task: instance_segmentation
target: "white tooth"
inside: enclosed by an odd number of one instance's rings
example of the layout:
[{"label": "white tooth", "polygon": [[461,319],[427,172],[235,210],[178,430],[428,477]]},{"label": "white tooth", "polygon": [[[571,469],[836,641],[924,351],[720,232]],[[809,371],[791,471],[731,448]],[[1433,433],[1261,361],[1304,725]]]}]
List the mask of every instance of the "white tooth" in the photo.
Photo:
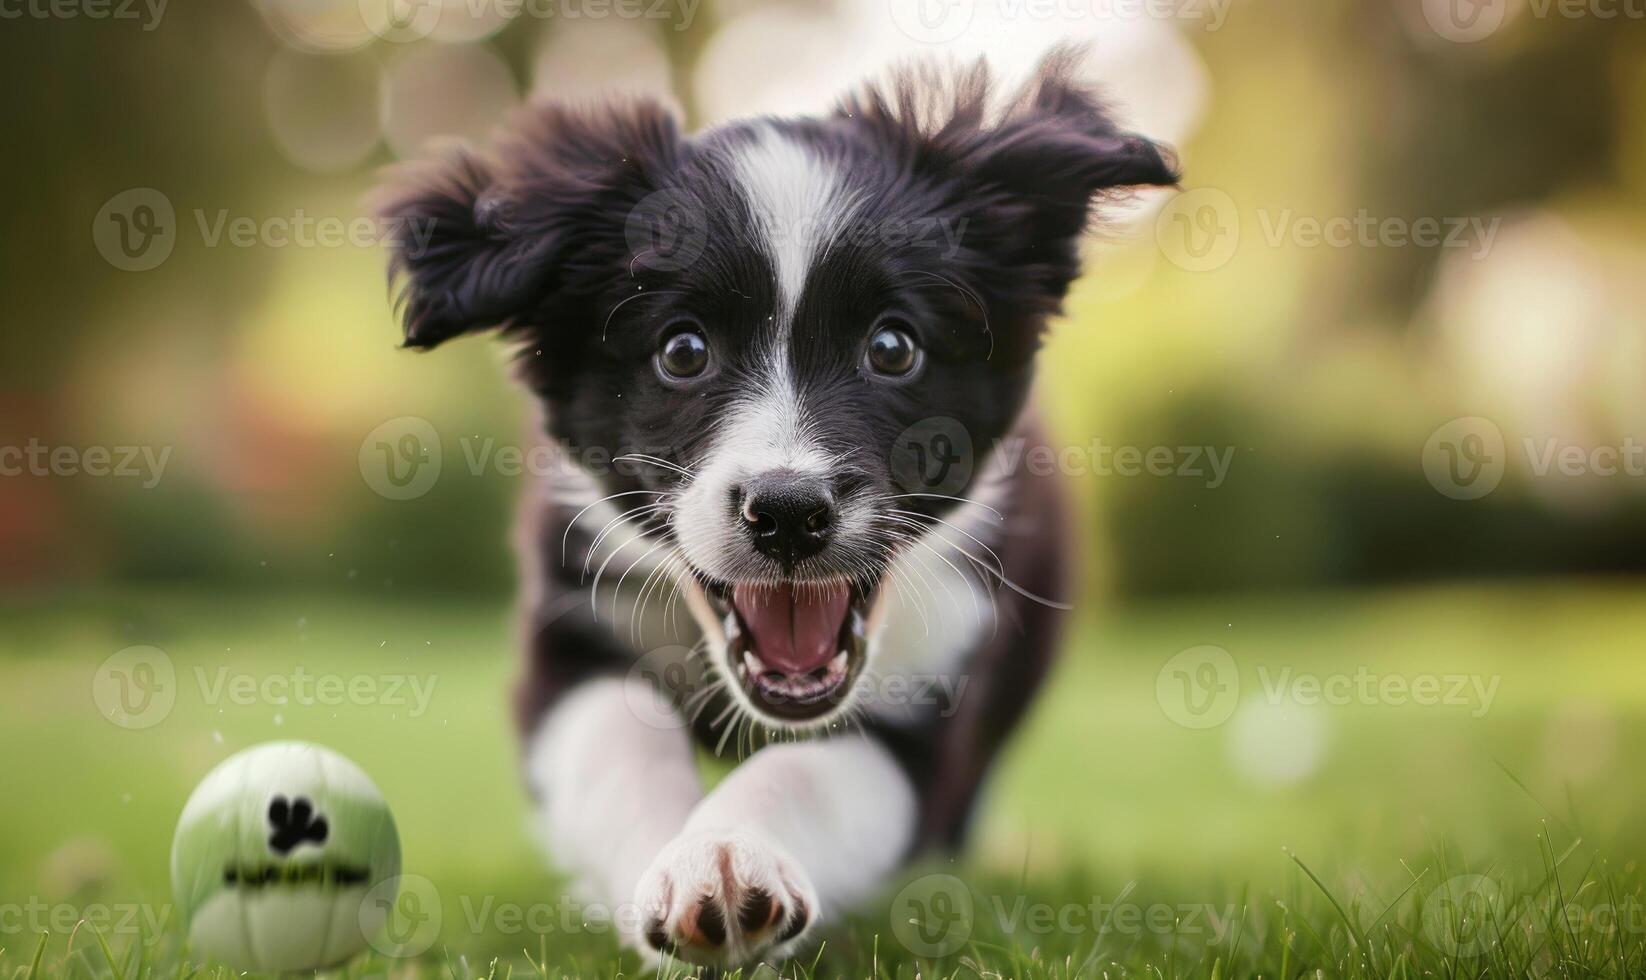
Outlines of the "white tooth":
[{"label": "white tooth", "polygon": [[829,670],[832,672],[845,670],[848,662],[848,652],[842,648],[832,660],[829,665]]},{"label": "white tooth", "polygon": [[761,664],[751,651],[745,650],[743,656],[743,666],[752,674],[758,674],[762,672]]}]

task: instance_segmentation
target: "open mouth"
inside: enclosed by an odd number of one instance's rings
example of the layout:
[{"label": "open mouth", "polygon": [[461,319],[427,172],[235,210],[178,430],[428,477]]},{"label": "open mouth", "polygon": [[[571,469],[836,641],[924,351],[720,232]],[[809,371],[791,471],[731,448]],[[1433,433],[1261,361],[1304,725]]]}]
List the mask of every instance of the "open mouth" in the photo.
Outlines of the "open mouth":
[{"label": "open mouth", "polygon": [[721,620],[731,672],[750,700],[766,714],[790,721],[814,721],[834,711],[847,699],[866,659],[867,619],[871,597],[844,581],[773,583],[707,583],[705,590]]}]

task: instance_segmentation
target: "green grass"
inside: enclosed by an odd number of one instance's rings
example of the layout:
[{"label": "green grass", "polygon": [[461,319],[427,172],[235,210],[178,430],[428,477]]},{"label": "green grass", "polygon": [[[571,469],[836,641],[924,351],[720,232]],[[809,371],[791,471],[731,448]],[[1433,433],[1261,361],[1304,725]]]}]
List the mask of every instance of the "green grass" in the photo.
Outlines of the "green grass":
[{"label": "green grass", "polygon": [[[1646,606],[1632,585],[1571,584],[1423,589],[1348,596],[1210,599],[1088,611],[1073,634],[1057,680],[988,787],[973,848],[962,858],[918,867],[852,920],[826,931],[820,956],[786,966],[784,975],[869,977],[1376,976],[1625,976],[1646,974],[1646,883],[1633,857],[1646,804],[1635,760],[1646,746],[1646,674],[1637,667]],[[167,856],[174,819],[195,781],[233,750],[271,738],[308,738],[342,750],[372,773],[397,813],[408,871],[434,883],[442,914],[438,942],[416,960],[361,957],[346,974],[471,977],[636,975],[641,965],[577,910],[562,916],[561,889],[532,842],[504,696],[513,661],[511,618],[503,607],[375,598],[124,593],[0,608],[0,980],[32,979],[38,932],[45,931],[40,977],[210,977],[216,967],[190,964],[169,899]],[[128,731],[101,717],[92,693],[99,663],[135,643],[163,648],[180,678],[176,706],[154,727]],[[1176,725],[1155,695],[1160,668],[1178,651],[1207,643],[1228,649],[1240,674],[1239,710],[1223,725],[1201,731]],[[411,675],[433,690],[424,711],[408,703],[272,704],[261,694],[239,704],[217,680],[287,678],[297,669],[349,678]],[[1384,695],[1342,704],[1268,703],[1263,692],[1280,677],[1471,678],[1492,697],[1423,705]],[[970,910],[970,916],[926,916],[923,935],[906,925],[917,909]]]}]

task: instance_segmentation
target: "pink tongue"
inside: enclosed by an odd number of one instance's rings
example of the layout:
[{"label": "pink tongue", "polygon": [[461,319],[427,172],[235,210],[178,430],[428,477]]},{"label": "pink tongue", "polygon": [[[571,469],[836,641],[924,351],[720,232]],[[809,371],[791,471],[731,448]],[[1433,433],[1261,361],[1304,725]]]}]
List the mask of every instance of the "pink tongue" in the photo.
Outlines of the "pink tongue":
[{"label": "pink tongue", "polygon": [[786,585],[774,586],[738,585],[734,587],[733,602],[752,636],[752,651],[767,667],[792,675],[806,674],[828,663],[838,653],[838,636],[849,605],[849,588],[844,584],[821,585],[809,583],[797,588]]}]

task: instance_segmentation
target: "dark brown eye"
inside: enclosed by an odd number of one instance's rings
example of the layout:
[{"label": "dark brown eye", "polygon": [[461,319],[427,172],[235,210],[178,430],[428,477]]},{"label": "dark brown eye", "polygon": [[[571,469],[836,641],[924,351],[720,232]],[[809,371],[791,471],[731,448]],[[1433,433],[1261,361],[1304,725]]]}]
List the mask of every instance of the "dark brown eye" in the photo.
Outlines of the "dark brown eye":
[{"label": "dark brown eye", "polygon": [[867,358],[870,368],[877,373],[890,376],[899,376],[907,374],[914,368],[918,360],[919,350],[910,334],[900,326],[888,324],[878,328],[869,340]]},{"label": "dark brown eye", "polygon": [[679,380],[688,379],[698,376],[705,370],[708,362],[708,346],[705,338],[694,326],[675,331],[665,339],[657,356],[657,365],[666,377]]}]

